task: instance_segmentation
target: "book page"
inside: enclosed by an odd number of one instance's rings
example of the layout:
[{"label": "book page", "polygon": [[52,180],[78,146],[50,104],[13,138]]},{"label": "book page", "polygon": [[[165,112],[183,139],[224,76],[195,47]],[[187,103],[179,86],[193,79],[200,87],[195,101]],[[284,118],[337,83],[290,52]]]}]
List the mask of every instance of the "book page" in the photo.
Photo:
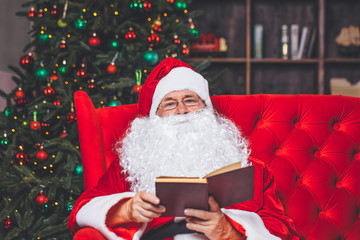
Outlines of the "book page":
[{"label": "book page", "polygon": [[227,172],[238,169],[242,168],[241,167],[241,162],[237,162],[232,164],[231,164],[216,170],[210,173],[203,177],[204,178],[210,177],[216,175]]},{"label": "book page", "polygon": [[207,181],[206,179],[201,179],[197,177],[174,177],[160,176],[162,177],[157,177],[155,181],[157,183],[205,183],[206,185]]}]

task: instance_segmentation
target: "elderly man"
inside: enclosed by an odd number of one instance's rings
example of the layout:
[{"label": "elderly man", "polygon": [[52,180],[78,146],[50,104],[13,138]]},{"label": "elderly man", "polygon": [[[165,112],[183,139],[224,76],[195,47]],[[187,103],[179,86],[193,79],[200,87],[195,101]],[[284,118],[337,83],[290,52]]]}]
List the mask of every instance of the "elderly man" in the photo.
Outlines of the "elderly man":
[{"label": "elderly man", "polygon": [[[77,201],[71,214],[68,225],[72,232],[84,227],[93,227],[107,239],[238,239],[258,240],[269,239],[298,239],[292,220],[285,216],[283,208],[275,193],[273,177],[265,165],[255,159],[249,160],[249,152],[246,141],[237,128],[231,121],[216,114],[213,109],[209,94],[207,81],[184,62],[169,57],[155,67],[144,84],[139,97],[139,117],[133,121],[124,139],[116,144],[115,149],[119,155],[119,161],[114,161],[94,189],[86,190]],[[213,197],[209,196],[209,210],[185,209],[185,218],[175,217],[160,217],[166,210],[155,194],[155,177],[165,175],[191,177],[196,176],[201,177],[214,170],[239,161],[244,166],[255,165],[255,198],[251,200],[221,209]],[[83,239],[79,230],[78,239]],[[91,239],[97,239],[94,234]]]}]

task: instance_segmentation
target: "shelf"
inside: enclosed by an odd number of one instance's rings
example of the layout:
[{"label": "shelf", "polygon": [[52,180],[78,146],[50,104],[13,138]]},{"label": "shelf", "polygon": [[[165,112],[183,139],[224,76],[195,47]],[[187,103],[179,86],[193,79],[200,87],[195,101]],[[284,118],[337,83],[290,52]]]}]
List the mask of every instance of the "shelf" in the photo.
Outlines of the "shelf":
[{"label": "shelf", "polygon": [[[320,61],[317,59],[311,59],[291,60],[292,59],[286,60],[278,58],[269,58],[257,59],[251,58],[253,59],[248,60],[245,58],[210,58],[211,63],[247,63],[245,62],[249,61],[252,63],[277,63],[296,64],[304,64],[313,63],[317,63]],[[191,61],[198,62],[207,60],[207,58],[188,58],[185,60]]]},{"label": "shelf", "polygon": [[325,62],[328,63],[360,63],[360,58],[329,58],[325,59]]},{"label": "shelf", "polygon": [[[246,63],[246,58],[210,58],[210,61],[213,63]],[[196,61],[194,62],[204,61],[208,59],[206,58],[188,58],[185,60],[190,61]]]},{"label": "shelf", "polygon": [[320,61],[317,59],[306,59],[296,60],[288,59],[288,60],[277,58],[266,58],[262,59],[251,59],[251,62],[254,63],[278,63],[295,64],[304,64],[313,63],[317,63]]}]

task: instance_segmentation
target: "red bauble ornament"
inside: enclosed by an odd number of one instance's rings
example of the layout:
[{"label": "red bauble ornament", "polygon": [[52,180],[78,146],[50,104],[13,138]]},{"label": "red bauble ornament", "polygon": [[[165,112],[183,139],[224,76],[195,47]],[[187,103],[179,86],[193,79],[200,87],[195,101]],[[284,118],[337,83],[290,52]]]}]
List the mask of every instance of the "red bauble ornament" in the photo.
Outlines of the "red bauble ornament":
[{"label": "red bauble ornament", "polygon": [[37,17],[39,17],[39,18],[43,17],[43,9],[41,8],[39,9],[38,10]]},{"label": "red bauble ornament", "polygon": [[184,44],[181,52],[183,56],[189,56],[190,52],[190,51],[185,44]]},{"label": "red bauble ornament", "polygon": [[87,78],[87,74],[84,68],[84,65],[82,65],[82,68],[78,69],[76,75],[77,73],[77,76],[81,77],[83,79]]},{"label": "red bauble ornament", "polygon": [[53,104],[55,106],[60,106],[61,104],[61,100],[58,99],[54,101]]},{"label": "red bauble ornament", "polygon": [[117,72],[117,68],[114,62],[110,62],[112,63],[108,65],[107,68],[107,73],[110,74],[115,74]]},{"label": "red bauble ornament", "polygon": [[15,94],[15,97],[21,99],[23,99],[25,97],[25,93],[22,89],[22,88],[19,87]]},{"label": "red bauble ornament", "polygon": [[25,69],[27,70],[31,70],[33,66],[34,62],[34,57],[33,59],[32,53],[28,53],[28,54],[21,57],[19,63],[20,61],[20,66]]},{"label": "red bauble ornament", "polygon": [[41,146],[39,151],[38,151],[36,155],[36,159],[41,162],[47,160],[48,156],[48,153],[45,151],[44,151],[42,146]]},{"label": "red bauble ornament", "polygon": [[147,2],[149,1],[144,1],[143,4],[143,8],[145,11],[149,11],[151,8],[151,3]]},{"label": "red bauble ornament", "polygon": [[29,162],[29,160],[27,154],[26,154],[22,151],[20,151],[20,152],[16,154],[16,158],[20,165],[21,165],[25,162],[23,161]]},{"label": "red bauble ornament", "polygon": [[178,35],[174,35],[174,43],[178,45],[181,43],[180,38],[179,40]]},{"label": "red bauble ornament", "polygon": [[153,46],[158,45],[158,44],[160,40],[159,36],[155,33],[151,33],[151,35],[147,37],[147,39],[151,46]]},{"label": "red bauble ornament", "polygon": [[43,206],[48,203],[48,199],[44,194],[43,196],[43,191],[40,191],[40,193],[36,198],[36,204],[39,206]]},{"label": "red bauble ornament", "polygon": [[62,50],[66,50],[67,48],[66,42],[65,39],[62,39],[60,43],[59,48]]},{"label": "red bauble ornament", "polygon": [[30,18],[33,18],[35,15],[35,8],[33,7],[32,6],[28,14],[29,19]]},{"label": "red bauble ornament", "polygon": [[72,122],[76,121],[76,114],[73,112],[71,112],[67,114],[66,119],[66,123],[69,124],[74,123]]},{"label": "red bauble ornament", "polygon": [[88,89],[91,91],[95,91],[97,87],[95,83],[94,79],[90,79],[92,80],[88,81],[89,85],[88,84]]},{"label": "red bauble ornament", "polygon": [[12,221],[11,221],[9,216],[8,215],[4,223],[4,227],[9,230],[13,228],[13,224]]},{"label": "red bauble ornament", "polygon": [[96,33],[93,33],[93,35],[89,40],[89,45],[93,47],[96,47],[100,46],[100,42],[101,44],[100,38],[96,36]]},{"label": "red bauble ornament", "polygon": [[133,88],[133,92],[136,94],[138,94],[142,88],[142,85],[134,85]]},{"label": "red bauble ornament", "polygon": [[64,138],[67,136],[67,133],[65,129],[64,129],[60,135],[59,137]]},{"label": "red bauble ornament", "polygon": [[132,42],[136,39],[136,35],[131,27],[130,27],[128,32],[125,34],[125,38],[128,42]]},{"label": "red bauble ornament", "polygon": [[53,74],[50,75],[50,79],[53,81],[59,80],[58,79],[58,77],[55,70],[53,73]]},{"label": "red bauble ornament", "polygon": [[97,86],[95,85],[97,84],[92,83],[88,85],[89,90],[95,90]]},{"label": "red bauble ornament", "polygon": [[57,5],[53,5],[52,10],[51,8],[50,14],[53,16],[57,16],[58,12],[57,7]]},{"label": "red bauble ornament", "polygon": [[162,21],[161,23],[160,18],[156,19],[158,20],[155,20],[152,26],[152,27],[154,31],[161,32],[161,28],[160,28],[162,24]]},{"label": "red bauble ornament", "polygon": [[26,103],[25,94],[25,93],[21,88],[17,88],[19,89],[16,91],[14,99],[18,105],[21,105]]},{"label": "red bauble ornament", "polygon": [[41,123],[38,121],[33,121],[30,123],[30,127],[31,129],[36,131],[40,129],[41,127]]},{"label": "red bauble ornament", "polygon": [[44,92],[45,96],[50,97],[54,96],[55,95],[55,91],[50,85],[49,83],[48,85],[44,90]]}]

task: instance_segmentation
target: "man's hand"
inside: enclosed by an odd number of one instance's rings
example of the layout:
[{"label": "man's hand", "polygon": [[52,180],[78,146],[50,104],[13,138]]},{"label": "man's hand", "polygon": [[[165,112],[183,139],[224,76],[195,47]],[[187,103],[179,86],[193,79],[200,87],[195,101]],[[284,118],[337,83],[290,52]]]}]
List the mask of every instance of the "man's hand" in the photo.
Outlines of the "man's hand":
[{"label": "man's hand", "polygon": [[150,193],[144,191],[140,191],[132,198],[125,201],[120,202],[109,210],[106,221],[106,224],[111,227],[124,223],[134,222],[141,223],[146,223],[151,222],[155,218],[160,217],[161,214],[165,212],[165,206],[159,205],[160,201],[156,196]]},{"label": "man's hand", "polygon": [[188,229],[203,233],[207,238],[211,240],[215,240],[232,239],[232,240],[239,239],[239,240],[244,239],[244,236],[233,227],[222,212],[218,204],[212,196],[210,196],[209,201],[210,211],[199,210],[193,209],[185,209],[185,215],[187,216],[186,221],[188,222],[186,226]]},{"label": "man's hand", "polygon": [[160,199],[156,197],[156,196],[147,192],[142,191],[137,193],[134,197],[127,202],[127,214],[130,221],[131,222],[136,222],[143,223],[150,222],[155,218],[160,217],[160,216],[164,211],[165,213],[165,207],[160,205]]}]

